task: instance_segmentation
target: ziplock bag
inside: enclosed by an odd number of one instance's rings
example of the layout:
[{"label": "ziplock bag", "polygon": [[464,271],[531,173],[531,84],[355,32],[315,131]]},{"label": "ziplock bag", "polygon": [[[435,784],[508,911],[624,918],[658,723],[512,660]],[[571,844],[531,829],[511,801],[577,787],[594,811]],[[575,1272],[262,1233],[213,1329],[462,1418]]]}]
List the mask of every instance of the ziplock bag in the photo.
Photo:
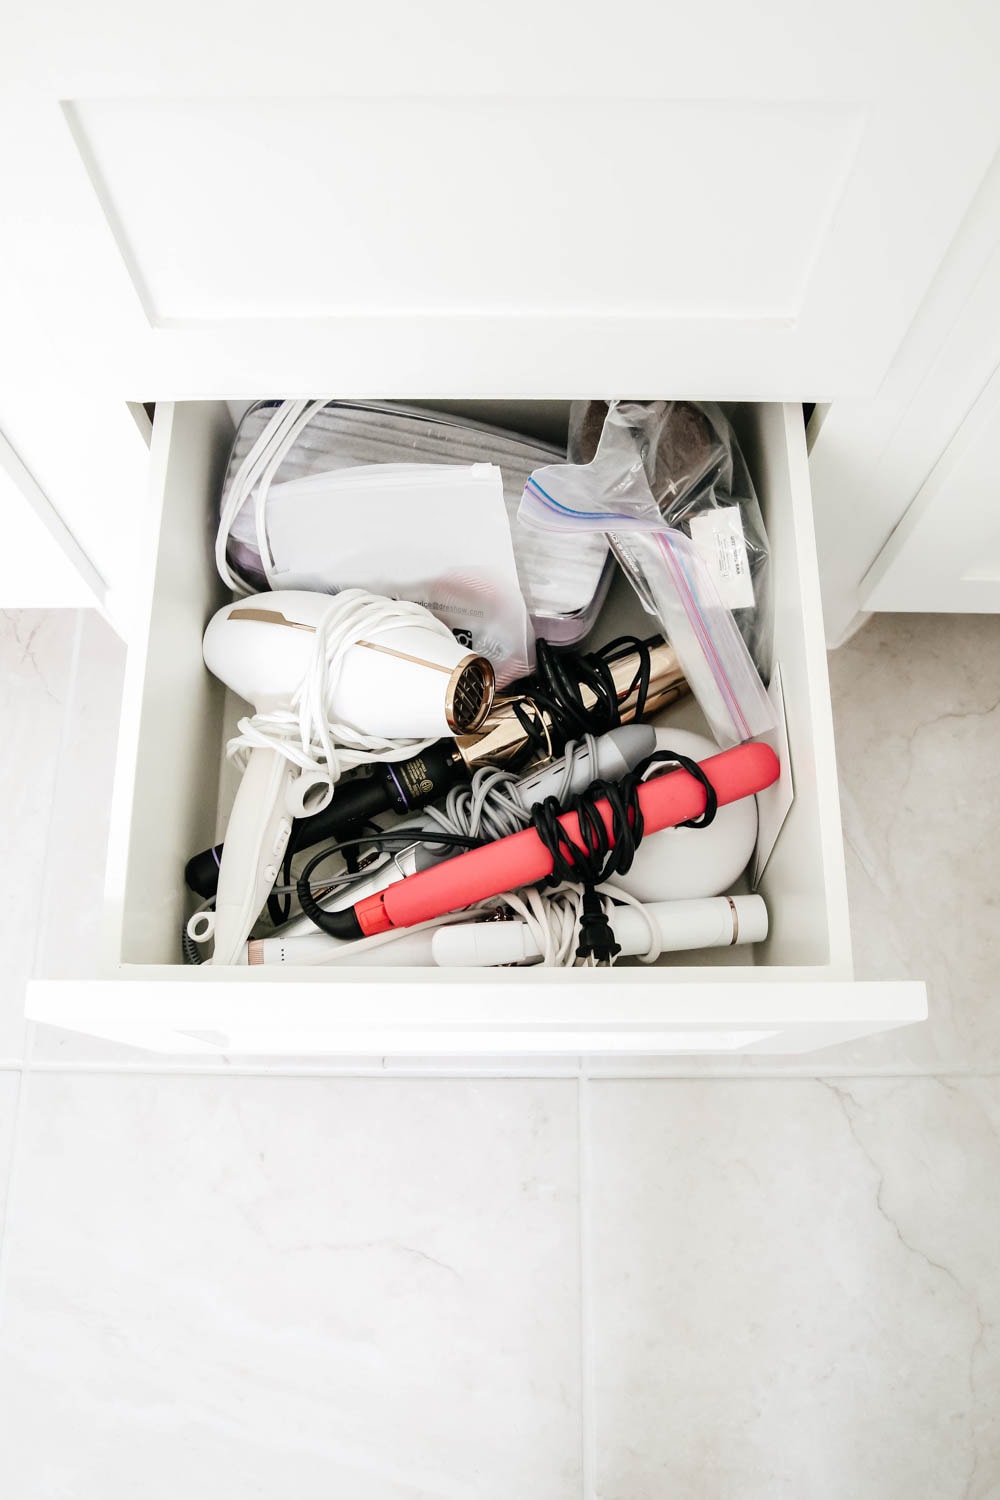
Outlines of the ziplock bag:
[{"label": "ziplock bag", "polygon": [[[737,624],[765,684],[769,681],[772,663],[773,617],[769,543],[756,493],[736,437],[724,413],[714,404],[688,401],[618,402],[616,421],[625,421],[637,439],[650,489],[665,524],[689,537],[711,573],[723,603],[733,610]],[[574,402],[570,414],[568,456],[570,463],[587,464],[595,457],[609,407],[605,401]]]},{"label": "ziplock bag", "polygon": [[[518,578],[535,634],[559,645],[573,645],[583,639],[593,626],[615,568],[606,539],[596,532],[584,537],[549,532],[543,535],[522,525],[516,517],[524,485],[533,468],[564,459],[565,450],[546,442],[451,413],[387,402],[337,401],[298,402],[267,400],[251,404],[239,422],[222,490],[217,558],[221,575],[232,588],[257,592],[267,586],[261,540],[267,536],[268,486],[322,472],[390,463],[467,465],[486,461],[500,467]],[[297,406],[301,415],[288,426],[288,414]]]},{"label": "ziplock bag", "polygon": [[[722,602],[730,608],[764,682],[770,679],[774,617],[771,596],[771,548],[753,482],[731,425],[719,408],[704,401],[632,401],[616,403],[616,423],[625,423],[636,438],[652,494],[665,524],[689,537],[713,578]],[[570,463],[589,463],[597,452],[609,408],[604,401],[576,401],[570,411]]]},{"label": "ziplock bag", "polygon": [[530,672],[534,664],[534,637],[519,585],[499,468],[486,464],[462,465],[376,464],[314,475],[270,487],[267,512],[268,582],[272,588],[332,592],[356,586],[421,604],[452,630],[458,641],[490,660],[501,686]]},{"label": "ziplock bag", "polygon": [[542,528],[584,533],[603,529],[646,609],[657,617],[720,746],[728,747],[766,732],[774,725],[774,711],[731,610],[723,603],[710,572],[691,539],[678,529],[666,528],[647,479],[641,447],[627,410],[612,404],[592,463],[548,466],[533,473],[525,487],[520,513],[526,523]]}]

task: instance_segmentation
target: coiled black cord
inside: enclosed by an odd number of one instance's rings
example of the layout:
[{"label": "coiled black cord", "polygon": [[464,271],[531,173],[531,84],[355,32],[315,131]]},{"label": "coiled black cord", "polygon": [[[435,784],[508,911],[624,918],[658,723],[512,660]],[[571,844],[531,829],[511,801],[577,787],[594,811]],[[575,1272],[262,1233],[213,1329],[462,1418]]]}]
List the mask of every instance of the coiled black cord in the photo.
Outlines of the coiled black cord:
[{"label": "coiled black cord", "polygon": [[[714,788],[699,763],[672,750],[655,751],[628,775],[617,781],[596,780],[566,808],[551,796],[533,810],[531,821],[553,861],[553,872],[542,884],[578,883],[584,887],[577,958],[593,958],[596,963],[610,963],[620,950],[596,886],[613,875],[627,873],[644,832],[644,820],[637,793],[649,770],[656,764],[666,763],[686,769],[705,789],[706,805],[703,814],[680,825],[699,828],[709,826],[716,814],[719,802]],[[572,840],[560,820],[568,810],[577,814],[581,842]],[[611,808],[611,835],[595,805],[605,799]]]},{"label": "coiled black cord", "polygon": [[[594,652],[557,651],[545,640],[539,639],[536,646],[536,670],[533,677],[511,687],[504,695],[514,699],[513,710],[536,754],[548,750],[548,736],[533,707],[546,712],[560,742],[588,734],[598,735],[620,726],[622,705],[634,696],[635,706],[631,716],[637,720],[643,714],[649,690],[651,670],[650,649],[661,643],[660,637],[620,636]],[[610,669],[617,660],[630,653],[638,655],[637,669],[621,700]],[[589,706],[583,702],[582,687],[588,687],[597,701]],[[524,701],[516,701],[520,693]]]},{"label": "coiled black cord", "polygon": [[[267,899],[267,910],[274,926],[278,927],[290,919],[292,894],[295,884],[292,877],[293,860],[307,836],[310,825],[308,820],[296,821],[292,824],[292,832],[287,844],[280,877]],[[359,856],[362,839],[358,838],[343,845],[345,865],[348,875],[353,875],[359,869]],[[379,825],[369,821],[360,826],[359,834],[364,829],[372,829],[377,836],[384,832]]]},{"label": "coiled black cord", "polygon": [[199,944],[192,939],[187,930],[187,923],[182,925],[181,934],[182,954],[185,965],[194,966],[202,965],[205,961]]},{"label": "coiled black cord", "polygon": [[[289,893],[282,898],[273,891],[267,897],[267,910],[273,924],[277,927],[289,919],[291,911],[291,897]],[[293,824],[293,830],[286,847],[281,873],[277,884],[283,887],[289,886],[291,879],[292,861],[295,851],[297,824]]]},{"label": "coiled black cord", "polygon": [[[320,864],[337,853],[357,851],[361,845],[378,849],[400,852],[416,843],[453,848],[458,854],[481,846],[487,840],[434,831],[420,834],[414,828],[380,830],[376,835],[366,834],[320,848],[304,865],[296,883],[296,894],[303,914],[319,929],[342,940],[350,940],[361,936],[352,907],[328,912],[321,906],[312,889],[312,877]],[[328,883],[324,890],[328,896],[346,883],[341,878]]]},{"label": "coiled black cord", "polygon": [[[551,754],[551,738],[562,744],[589,734],[597,736],[622,725],[622,707],[634,699],[633,719],[642,718],[649,691],[651,672],[651,648],[661,644],[661,638],[655,635],[645,639],[627,635],[612,640],[594,652],[558,651],[542,638],[536,644],[536,674],[509,689],[513,711],[528,738],[532,756]],[[636,671],[621,696],[611,673],[614,664],[629,653],[637,657]],[[280,887],[291,886],[291,860],[309,824],[297,824],[287,847]],[[291,898],[272,892],[268,898],[268,910],[275,927],[289,919]],[[554,734],[547,733],[538,710],[549,716]],[[348,851],[348,865],[350,869],[350,852],[359,847],[349,842],[333,847]],[[588,706],[583,701],[583,689],[588,688],[596,701]],[[321,860],[321,856],[308,865],[311,872]],[[306,914],[316,921],[310,909]]]},{"label": "coiled black cord", "polygon": [[[644,759],[631,774],[617,781],[596,780],[567,806],[551,796],[533,810],[531,822],[552,858],[554,870],[543,884],[580,883],[584,889],[578,956],[608,963],[620,950],[595,887],[613,874],[628,872],[645,828],[638,797],[639,787],[654,765],[678,766],[688,771],[705,789],[706,804],[704,812],[681,826],[704,827],[713,821],[719,804],[715,790],[700,764],[676,752],[660,749]],[[304,865],[295,888],[302,911],[319,929],[345,941],[361,935],[352,906],[331,912],[322,908],[310,881],[319,865],[333,854],[364,845],[383,849],[402,848],[415,843],[454,848],[458,852],[483,845],[487,840],[428,830],[419,835],[412,829],[401,828],[358,837],[319,849]],[[559,820],[567,811],[577,813],[581,843],[573,842]],[[595,805],[606,798],[612,813],[610,836]],[[325,888],[326,894],[341,881]]]}]

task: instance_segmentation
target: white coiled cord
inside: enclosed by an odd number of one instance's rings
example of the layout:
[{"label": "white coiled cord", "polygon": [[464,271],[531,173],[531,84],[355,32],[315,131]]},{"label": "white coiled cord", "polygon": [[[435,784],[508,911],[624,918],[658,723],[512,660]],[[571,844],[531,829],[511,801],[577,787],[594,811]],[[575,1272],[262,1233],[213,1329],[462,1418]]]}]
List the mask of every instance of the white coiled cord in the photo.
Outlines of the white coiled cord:
[{"label": "white coiled cord", "polygon": [[[519,892],[508,893],[499,899],[523,920],[541,951],[540,965],[550,967],[595,967],[593,958],[581,959],[575,956],[583,903],[583,888],[576,884],[566,884],[551,889],[527,888]],[[614,904],[627,905],[640,912],[649,934],[649,946],[639,957],[643,963],[655,963],[662,950],[662,940],[659,932],[640,901],[612,884],[602,884],[595,887],[613,927]]]},{"label": "white coiled cord", "polygon": [[275,750],[316,780],[334,785],[344,772],[362,764],[397,761],[417,754],[437,741],[433,738],[418,740],[369,735],[329,717],[329,704],[337,687],[345,653],[360,640],[372,641],[406,624],[418,624],[451,640],[451,632],[418,604],[390,600],[362,589],[349,589],[331,597],[329,607],[316,626],[311,658],[302,682],[291,697],[289,708],[258,712],[239,721],[238,734],[229,741],[226,753],[242,765],[253,748]]},{"label": "white coiled cord", "polygon": [[[520,831],[530,823],[531,815],[519,798],[509,791],[523,778],[507,770],[487,766],[479,769],[468,784],[454,787],[448,793],[442,808],[426,807],[421,814],[422,819],[448,833],[463,837],[496,840]],[[596,736],[588,734],[577,740],[568,742],[564,750],[562,776],[549,792],[564,807],[570,799],[570,788],[580,771],[580,762],[576,757],[581,744],[589,763],[585,782],[587,786],[598,776],[598,749]]]}]

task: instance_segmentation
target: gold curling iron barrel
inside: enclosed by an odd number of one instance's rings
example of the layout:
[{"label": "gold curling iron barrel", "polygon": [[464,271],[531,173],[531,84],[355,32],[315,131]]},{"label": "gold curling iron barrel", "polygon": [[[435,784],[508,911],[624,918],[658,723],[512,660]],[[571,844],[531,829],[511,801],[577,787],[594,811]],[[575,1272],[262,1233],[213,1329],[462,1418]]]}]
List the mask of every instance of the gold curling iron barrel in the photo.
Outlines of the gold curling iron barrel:
[{"label": "gold curling iron barrel", "polygon": [[[470,772],[488,764],[519,767],[560,754],[567,736],[559,733],[550,713],[529,693],[514,693],[495,699],[489,715],[477,733],[457,737],[453,746]],[[649,659],[649,680],[642,717],[650,717],[690,691],[673,649],[660,639],[644,643]],[[614,686],[620,722],[627,723],[636,718],[644,651],[631,650],[606,662]],[[584,680],[578,686],[580,702],[585,712],[599,703],[599,694]]]}]

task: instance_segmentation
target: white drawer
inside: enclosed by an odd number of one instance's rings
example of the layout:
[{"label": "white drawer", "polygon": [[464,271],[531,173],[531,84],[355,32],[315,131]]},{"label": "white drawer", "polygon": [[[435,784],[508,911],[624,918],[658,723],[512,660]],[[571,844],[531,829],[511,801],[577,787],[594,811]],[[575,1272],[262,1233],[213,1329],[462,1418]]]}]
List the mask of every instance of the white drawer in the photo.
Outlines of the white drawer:
[{"label": "white drawer", "polygon": [[[758,487],[772,550],[775,597],[775,654],[783,676],[795,800],[761,883],[772,921],[769,939],[752,950],[753,963],[727,961],[729,951],[607,971],[372,969],[259,968],[250,970],[183,967],[179,941],[186,897],[182,871],[187,857],[223,835],[228,779],[219,772],[224,742],[232,730],[232,705],[201,663],[201,636],[209,616],[225,599],[211,555],[217,499],[234,429],[230,409],[218,401],[159,405],[153,436],[146,554],[137,581],[138,610],[129,652],[109,859],[107,898],[108,963],[104,976],[84,983],[36,981],[29,989],[28,1014],[33,1019],[159,1051],[217,1053],[482,1055],[804,1051],[921,1019],[927,1014],[922,984],[854,984],[831,716],[801,408],[793,404],[736,405],[730,409]],[[560,420],[561,408],[547,402],[540,418]],[[518,402],[517,421],[522,427],[532,412]],[[685,721],[698,726],[693,702]]]}]

